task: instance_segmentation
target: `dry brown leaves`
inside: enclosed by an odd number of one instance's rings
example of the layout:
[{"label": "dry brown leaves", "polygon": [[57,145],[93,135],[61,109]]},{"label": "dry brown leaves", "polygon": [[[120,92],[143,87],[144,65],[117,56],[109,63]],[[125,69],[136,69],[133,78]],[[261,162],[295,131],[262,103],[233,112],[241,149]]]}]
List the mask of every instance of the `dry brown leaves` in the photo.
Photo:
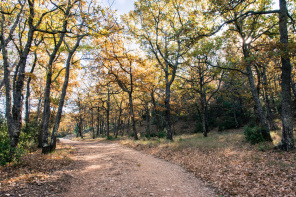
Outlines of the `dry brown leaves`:
[{"label": "dry brown leaves", "polygon": [[181,165],[189,171],[195,173],[195,175],[216,188],[221,195],[230,196],[296,196],[296,156],[295,152],[283,152],[270,149],[263,152],[254,147],[244,142],[239,142],[235,145],[221,148],[203,149],[190,147],[176,148],[173,146],[163,146],[133,145],[132,146],[137,149],[175,163]]},{"label": "dry brown leaves", "polygon": [[46,155],[41,154],[41,149],[35,152],[24,156],[18,164],[11,164],[4,167],[0,167],[0,196],[46,196],[59,193],[65,190],[60,182],[68,182],[70,178],[66,173],[67,171],[71,170],[72,166],[72,162],[70,156],[74,152],[72,148],[68,146],[66,147],[61,144],[59,144],[56,151],[54,153]]}]

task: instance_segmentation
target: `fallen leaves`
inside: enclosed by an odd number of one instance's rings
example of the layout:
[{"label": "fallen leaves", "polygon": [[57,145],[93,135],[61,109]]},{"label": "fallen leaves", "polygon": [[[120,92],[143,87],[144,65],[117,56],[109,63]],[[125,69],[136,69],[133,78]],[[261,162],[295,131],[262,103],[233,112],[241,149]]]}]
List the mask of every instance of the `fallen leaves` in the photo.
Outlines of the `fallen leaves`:
[{"label": "fallen leaves", "polygon": [[[137,149],[140,148],[146,152],[175,163],[181,165],[189,171],[195,173],[195,175],[216,188],[222,195],[231,196],[296,196],[296,169],[295,152],[281,152],[270,149],[263,152],[255,148],[250,148],[249,145],[240,140],[238,143],[227,143],[224,148],[213,148],[201,147],[182,147],[176,148],[177,145],[168,146],[164,147],[160,145],[151,147],[142,145],[143,146],[135,146],[133,143],[127,144]],[[238,133],[243,131],[237,131]]]},{"label": "fallen leaves", "polygon": [[22,157],[20,163],[11,164],[4,167],[0,167],[0,188],[1,186],[0,196],[4,196],[8,194],[12,196],[39,196],[50,195],[52,191],[54,193],[59,192],[64,190],[60,182],[65,178],[65,172],[71,169],[71,163],[70,153],[73,152],[72,148],[59,144],[57,149],[54,153],[46,155],[41,154],[41,149],[35,152]]}]

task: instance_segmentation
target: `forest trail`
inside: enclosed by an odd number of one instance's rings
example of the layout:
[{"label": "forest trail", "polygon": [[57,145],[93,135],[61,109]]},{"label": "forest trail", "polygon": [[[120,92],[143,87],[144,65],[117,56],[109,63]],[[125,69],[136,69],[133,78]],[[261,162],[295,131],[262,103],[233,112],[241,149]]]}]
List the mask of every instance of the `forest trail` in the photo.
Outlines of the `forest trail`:
[{"label": "forest trail", "polygon": [[122,146],[116,143],[100,142],[89,142],[73,141],[61,138],[61,142],[72,146],[76,151],[74,158],[75,168],[71,173],[71,177],[67,192],[61,194],[61,196],[105,196],[128,196],[132,197],[153,196],[192,196],[196,197],[203,196],[207,197],[216,196],[215,192],[192,174],[187,172],[182,168],[176,165],[135,150]]}]

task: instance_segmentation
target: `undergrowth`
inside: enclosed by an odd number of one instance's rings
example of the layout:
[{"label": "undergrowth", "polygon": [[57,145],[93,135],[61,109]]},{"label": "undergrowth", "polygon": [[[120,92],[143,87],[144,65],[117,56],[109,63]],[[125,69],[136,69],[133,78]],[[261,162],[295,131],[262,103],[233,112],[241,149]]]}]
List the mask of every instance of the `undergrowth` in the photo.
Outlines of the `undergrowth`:
[{"label": "undergrowth", "polygon": [[36,136],[37,131],[36,127],[33,125],[28,126],[24,128],[19,137],[19,141],[17,147],[15,148],[11,148],[10,146],[10,142],[7,125],[4,121],[0,126],[0,165],[5,165],[10,162],[19,162],[20,158],[25,154],[29,153],[36,150],[37,148],[37,134]]}]

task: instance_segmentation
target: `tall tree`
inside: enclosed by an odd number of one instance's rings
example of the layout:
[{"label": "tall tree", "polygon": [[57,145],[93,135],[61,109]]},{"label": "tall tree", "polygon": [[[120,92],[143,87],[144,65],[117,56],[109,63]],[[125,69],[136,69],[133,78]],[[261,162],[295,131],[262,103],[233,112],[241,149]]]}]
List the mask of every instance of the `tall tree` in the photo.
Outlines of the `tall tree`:
[{"label": "tall tree", "polygon": [[[183,62],[182,56],[187,53],[194,42],[204,36],[203,28],[195,27],[195,24],[197,26],[205,21],[199,11],[198,11],[201,5],[196,1],[189,1],[171,0],[167,1],[151,0],[140,0],[135,3],[135,10],[129,13],[129,16],[124,16],[124,21],[130,31],[147,50],[150,53],[154,55],[159,65],[162,69],[165,75],[165,97],[166,121],[167,139],[173,140],[173,135],[171,117],[171,108],[170,104],[171,98],[171,87],[175,79],[178,69]],[[194,9],[188,9],[190,5]]]},{"label": "tall tree", "polygon": [[144,64],[143,60],[135,54],[136,52],[127,49],[123,42],[123,38],[118,35],[115,35],[102,42],[105,43],[104,44],[97,58],[97,62],[102,65],[105,70],[106,68],[106,74],[110,77],[111,81],[115,81],[121,89],[128,94],[129,100],[130,115],[132,122],[132,126],[135,140],[138,140],[137,132],[136,127],[134,107],[133,100],[133,94],[135,90],[135,83],[139,79],[141,75],[137,72],[137,68]]},{"label": "tall tree", "polygon": [[[268,20],[263,13],[271,7],[271,1],[261,1],[255,2],[251,1],[237,2],[231,2],[230,7],[226,2],[213,1],[217,8],[219,12],[229,26],[229,30],[236,33],[241,39],[240,45],[244,62],[244,67],[240,68],[243,73],[248,77],[250,88],[253,98],[255,105],[255,110],[259,117],[261,126],[265,128],[261,131],[263,136],[266,141],[272,141],[267,121],[259,95],[259,92],[257,91],[253,72],[254,61],[252,51],[251,53],[251,48],[262,35],[268,33],[275,25],[272,17]],[[252,14],[256,12],[260,13],[262,14]]]},{"label": "tall tree", "polygon": [[[12,149],[17,146],[19,137],[21,131],[22,125],[23,92],[25,79],[25,70],[28,57],[30,53],[34,36],[36,31],[46,31],[46,25],[44,25],[44,20],[48,15],[57,11],[59,3],[47,2],[46,5],[38,4],[33,0],[26,1],[18,1],[11,4],[7,7],[1,1],[1,50],[3,58],[4,70],[4,77],[6,93],[6,115],[8,126],[8,130],[10,137],[10,144]],[[8,50],[11,50],[11,42],[20,42],[19,53],[15,69],[15,76],[13,82],[13,98],[11,98],[11,83],[9,67],[10,65],[9,61]],[[25,27],[21,29],[17,28],[22,22]],[[27,9],[27,13],[23,11]],[[60,33],[58,31],[54,33]]]},{"label": "tall tree", "polygon": [[280,9],[279,12],[279,27],[280,39],[281,47],[280,45],[281,53],[281,60],[282,68],[281,66],[282,73],[281,78],[282,76],[282,81],[281,85],[282,91],[282,111],[281,115],[282,121],[282,137],[281,144],[278,146],[282,149],[287,151],[295,148],[295,145],[293,133],[293,122],[291,92],[291,80],[292,82],[291,76],[292,66],[290,61],[289,46],[288,48],[289,43],[288,30],[287,22],[289,13],[287,8],[287,4],[286,0],[279,0]]}]

